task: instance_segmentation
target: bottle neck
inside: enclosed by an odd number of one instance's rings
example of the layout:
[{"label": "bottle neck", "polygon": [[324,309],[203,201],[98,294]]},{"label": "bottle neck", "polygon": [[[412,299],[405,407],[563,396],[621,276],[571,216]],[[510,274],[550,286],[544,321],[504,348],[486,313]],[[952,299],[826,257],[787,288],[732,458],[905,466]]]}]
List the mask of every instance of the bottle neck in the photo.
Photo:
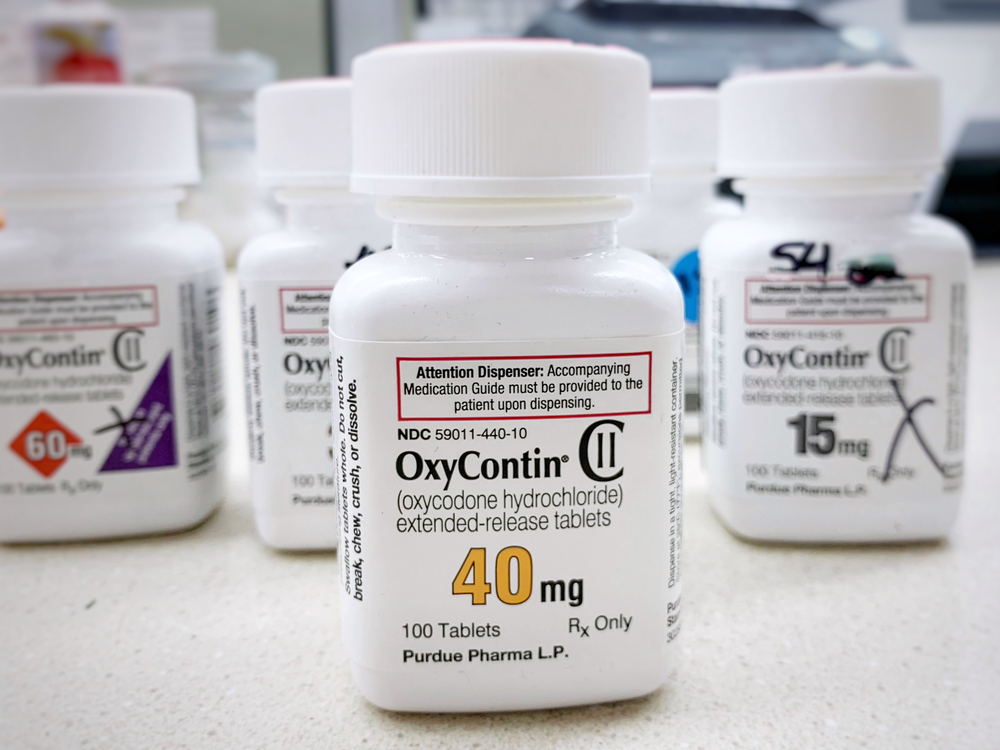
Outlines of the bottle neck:
[{"label": "bottle neck", "polygon": [[378,204],[378,214],[394,223],[393,246],[399,253],[486,260],[536,260],[586,255],[614,250],[617,242],[615,220],[630,213],[631,201],[605,196],[601,198],[541,199],[460,199],[382,198]]},{"label": "bottle neck", "polygon": [[276,191],[275,200],[284,207],[287,225],[290,229],[297,230],[326,231],[333,230],[362,221],[371,221],[374,214],[374,201],[368,196],[353,194],[345,188],[289,188]]},{"label": "bottle neck", "polygon": [[4,208],[7,229],[45,229],[82,232],[121,230],[169,225],[178,222],[178,205],[185,195],[183,190],[171,188],[165,189],[146,188],[122,190],[22,191],[9,191],[0,196],[0,204]]},{"label": "bottle neck", "polygon": [[661,196],[675,204],[700,203],[711,200],[715,197],[715,183],[717,179],[713,173],[709,172],[702,173],[654,173],[651,182],[651,194]]},{"label": "bottle neck", "polygon": [[426,226],[485,227],[533,227],[578,225],[616,220],[625,217],[631,212],[632,204],[628,199],[612,197],[495,199],[491,198],[434,198],[392,197],[378,199],[377,210],[381,217],[394,223]]},{"label": "bottle neck", "polygon": [[415,255],[495,261],[541,261],[562,258],[572,258],[614,251],[617,244],[615,220],[579,224],[528,226],[488,226],[482,227],[395,223],[393,235],[393,249],[404,255]]},{"label": "bottle neck", "polygon": [[885,180],[748,180],[738,181],[735,186],[736,191],[744,195],[744,214],[749,217],[762,218],[801,218],[866,220],[889,219],[908,216],[916,210],[918,197],[926,186],[918,179]]}]

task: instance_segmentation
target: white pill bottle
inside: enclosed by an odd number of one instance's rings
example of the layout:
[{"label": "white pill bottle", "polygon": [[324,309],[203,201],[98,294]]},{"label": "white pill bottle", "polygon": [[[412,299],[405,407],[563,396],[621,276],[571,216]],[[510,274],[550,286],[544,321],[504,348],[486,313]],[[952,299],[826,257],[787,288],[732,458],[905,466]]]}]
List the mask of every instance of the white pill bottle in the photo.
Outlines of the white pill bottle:
[{"label": "white pill bottle", "polygon": [[220,314],[223,259],[219,243],[205,228],[177,221],[181,187],[199,180],[193,100],[188,94],[164,89],[79,85],[0,91],[0,179],[8,225],[0,234],[0,540],[7,542],[72,540],[158,533],[190,527],[205,519],[221,500],[224,411],[220,337]]},{"label": "white pill bottle", "polygon": [[338,413],[334,442],[341,496],[341,608],[344,642],[361,692],[377,706],[404,711],[490,711],[532,709],[624,699],[652,692],[669,677],[678,632],[682,422],[683,303],[677,283],[662,265],[639,252],[617,249],[614,222],[629,211],[629,201],[616,197],[647,186],[646,123],[650,73],[646,60],[626,50],[552,42],[497,42],[398,45],[361,56],[354,63],[354,189],[381,195],[380,211],[395,222],[393,249],[350,269],[334,290],[332,308]]},{"label": "white pill bottle", "polygon": [[718,198],[715,187],[718,180],[715,170],[718,142],[718,93],[711,88],[653,88],[650,99],[650,128],[649,139],[652,180],[650,192],[634,196],[634,211],[619,223],[619,241],[621,246],[645,252],[661,262],[675,274],[684,295],[687,330],[685,360],[685,432],[690,438],[700,435],[699,423],[698,324],[700,284],[698,246],[706,231],[719,219],[738,215],[740,211],[737,201]]},{"label": "white pill bottle", "polygon": [[286,209],[287,224],[282,230],[259,237],[246,246],[237,263],[240,283],[248,435],[250,450],[250,487],[256,525],[261,538],[272,547],[283,549],[330,549],[336,547],[338,533],[331,422],[332,411],[329,330],[329,300],[334,284],[350,265],[391,244],[391,225],[375,215],[373,199],[348,192],[351,146],[350,109],[351,85],[348,79],[317,79],[274,84],[261,89],[257,97],[258,168],[262,183],[276,190],[276,198]]},{"label": "white pill bottle", "polygon": [[966,298],[972,251],[963,231],[944,219],[916,214],[913,207],[929,176],[941,168],[939,83],[920,71],[875,66],[857,69],[835,68],[749,76],[728,81],[721,88],[720,171],[737,178],[746,198],[744,218],[715,225],[702,243],[703,441],[712,504],[723,522],[736,534],[753,539],[807,542],[887,542],[939,538],[948,532],[956,517],[962,489],[967,337]]}]

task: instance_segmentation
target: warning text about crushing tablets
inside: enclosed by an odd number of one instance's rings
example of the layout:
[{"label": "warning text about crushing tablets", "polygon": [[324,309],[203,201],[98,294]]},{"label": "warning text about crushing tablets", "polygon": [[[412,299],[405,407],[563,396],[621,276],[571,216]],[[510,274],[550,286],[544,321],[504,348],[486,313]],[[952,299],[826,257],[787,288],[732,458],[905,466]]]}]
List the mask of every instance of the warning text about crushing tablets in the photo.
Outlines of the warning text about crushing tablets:
[{"label": "warning text about crushing tablets", "polygon": [[[625,463],[643,437],[662,429],[660,420],[630,421],[631,415],[652,415],[652,351],[571,355],[395,358],[395,395],[378,378],[359,378],[356,363],[365,353],[353,353],[335,358],[334,379],[338,415],[334,426],[339,495],[342,585],[349,596],[361,602],[365,595],[367,539],[391,517],[395,533],[409,535],[539,531],[566,532],[603,529],[618,523],[636,486],[623,476]],[[668,365],[674,452],[679,462],[682,367],[678,358]],[[680,508],[680,464],[670,464],[671,508]],[[370,514],[367,501],[374,496],[397,506],[395,514]],[[396,395],[395,421],[363,419],[375,411],[387,417],[384,400]],[[389,444],[391,428],[397,441]]]},{"label": "warning text about crushing tablets", "polygon": [[397,392],[399,421],[429,421],[547,419],[557,417],[615,416],[650,413],[652,353],[648,352],[635,353],[471,358],[397,358]]}]

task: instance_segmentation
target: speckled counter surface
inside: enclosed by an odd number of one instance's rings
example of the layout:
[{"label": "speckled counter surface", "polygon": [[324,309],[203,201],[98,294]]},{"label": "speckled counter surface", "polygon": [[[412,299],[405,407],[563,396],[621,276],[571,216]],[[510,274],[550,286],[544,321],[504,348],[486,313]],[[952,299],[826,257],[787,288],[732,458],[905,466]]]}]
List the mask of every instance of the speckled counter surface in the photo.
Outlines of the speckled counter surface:
[{"label": "speckled counter surface", "polygon": [[[0,749],[138,748],[470,748],[533,747],[555,748],[1000,748],[1000,396],[1000,263],[978,265],[974,281],[967,496],[959,524],[946,543],[899,547],[805,549],[744,544],[724,531],[706,506],[696,446],[687,445],[684,581],[685,608],[679,671],[671,684],[645,699],[579,709],[504,715],[442,716],[396,715],[374,709],[354,690],[339,635],[335,554],[276,554],[256,540],[246,493],[246,466],[239,423],[241,398],[235,365],[230,369],[233,440],[230,495],[218,513],[194,532],[150,539],[104,543],[0,548]],[[237,323],[229,294],[230,334]],[[230,335],[230,363],[238,339]]]}]

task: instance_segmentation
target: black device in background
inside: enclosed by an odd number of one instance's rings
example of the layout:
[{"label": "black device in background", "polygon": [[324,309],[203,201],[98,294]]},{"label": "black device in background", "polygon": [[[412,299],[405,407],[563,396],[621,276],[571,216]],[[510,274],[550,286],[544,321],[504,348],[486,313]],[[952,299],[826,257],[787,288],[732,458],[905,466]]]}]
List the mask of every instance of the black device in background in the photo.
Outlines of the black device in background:
[{"label": "black device in background", "polygon": [[978,255],[1000,256],[1000,123],[981,121],[970,123],[963,136],[952,164],[936,211],[964,225],[976,244]]},{"label": "black device in background", "polygon": [[801,67],[813,67],[838,62],[851,65],[879,62],[904,65],[906,60],[874,34],[863,47],[848,41],[838,29],[821,22],[804,10],[798,9],[656,2],[623,2],[612,0],[585,0],[572,9],[553,8],[528,28],[524,35],[534,37],[558,37],[594,44],[619,44],[642,54],[650,60],[654,86],[716,86],[737,70],[774,70]]},{"label": "black device in background", "polygon": [[[563,38],[594,44],[619,44],[643,54],[651,61],[654,86],[716,86],[735,71],[811,67],[839,62],[854,66],[874,62],[906,64],[904,57],[874,36],[863,45],[851,43],[839,29],[820,21],[803,9],[611,0],[585,0],[572,8],[554,7],[531,24],[523,35],[533,37]],[[966,133],[941,194],[937,212],[963,224],[977,244],[977,253],[1000,255],[1000,123],[973,123]],[[1000,0],[982,0],[963,4],[940,0],[907,0],[907,12],[912,21],[949,20],[980,21],[1000,17]],[[328,53],[331,74],[336,68],[333,0],[326,0]],[[414,0],[417,19],[431,12],[427,0]],[[733,196],[730,179],[719,184],[720,193]],[[965,14],[959,20],[953,17],[958,10]]]}]

